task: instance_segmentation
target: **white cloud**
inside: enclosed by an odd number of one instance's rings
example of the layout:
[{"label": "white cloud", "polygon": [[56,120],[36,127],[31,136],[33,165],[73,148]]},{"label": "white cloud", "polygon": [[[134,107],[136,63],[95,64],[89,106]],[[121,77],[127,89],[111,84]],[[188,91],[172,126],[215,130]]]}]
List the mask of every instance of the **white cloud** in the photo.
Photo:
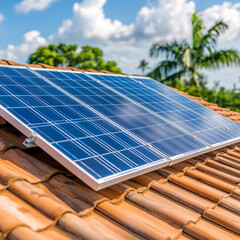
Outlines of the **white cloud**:
[{"label": "white cloud", "polygon": [[225,46],[232,47],[234,45],[239,48],[240,32],[240,3],[234,4],[233,4],[229,2],[225,2],[221,5],[215,5],[206,9],[202,12],[202,15],[207,26],[208,27],[209,27],[217,21],[221,19],[229,25],[229,28],[226,33],[221,36],[220,40],[220,44]]},{"label": "white cloud", "polygon": [[155,4],[143,7],[138,13],[134,22],[128,25],[124,24],[118,20],[112,20],[106,17],[103,8],[107,0],[85,0],[81,3],[75,3],[73,7],[73,18],[64,20],[57,32],[50,37],[50,42],[62,42],[78,44],[82,45],[89,44],[100,47],[104,52],[107,59],[113,59],[117,61],[122,70],[129,73],[133,73],[138,71],[136,67],[142,58],[147,58],[149,54],[149,49],[154,42],[160,40],[168,40],[188,38],[191,30],[190,17],[195,8],[195,4],[191,1],[183,0],[157,0]]},{"label": "white cloud", "polygon": [[158,0],[157,3],[152,6],[146,6],[141,9],[137,15],[134,23],[127,25],[125,25],[118,20],[111,20],[105,16],[103,7],[106,3],[106,0],[85,0],[81,3],[75,3],[73,7],[73,17],[70,19],[64,20],[61,26],[56,34],[52,35],[50,39],[53,41],[69,41],[81,43],[84,41],[89,41],[97,43],[108,42],[118,42],[135,43],[144,40],[166,40],[180,37],[182,38],[187,37],[190,33],[190,26],[189,17],[194,10],[195,6],[194,2],[187,2],[187,0]]},{"label": "white cloud", "polygon": [[139,12],[136,19],[134,34],[136,39],[145,39],[147,38],[151,40],[168,40],[188,38],[190,34],[191,28],[189,19],[191,15],[195,9],[195,4],[191,1],[187,2],[186,0],[159,0],[157,4],[153,6],[147,6],[142,8]]},{"label": "white cloud", "polygon": [[3,50],[0,50],[0,55],[1,59],[5,59],[20,62],[18,63],[22,63],[26,62],[27,59],[30,54],[36,50],[39,46],[46,45],[47,43],[46,39],[40,36],[40,32],[35,30],[34,30],[24,34],[23,39],[23,43],[17,46],[15,46],[11,44],[8,45],[7,49]]},{"label": "white cloud", "polygon": [[4,19],[4,15],[0,13],[0,23],[2,23]]},{"label": "white cloud", "polygon": [[39,10],[37,11],[43,10],[49,7],[52,3],[56,1],[57,0],[22,0],[21,2],[15,5],[15,10],[19,13],[25,13],[25,14],[29,12],[35,10]]},{"label": "white cloud", "polygon": [[116,20],[111,20],[104,15],[103,7],[107,0],[85,0],[81,3],[75,3],[73,7],[73,15],[72,19],[68,19],[64,21],[62,25],[58,30],[58,32],[51,37],[52,40],[59,41],[74,41],[81,42],[81,40],[96,40],[105,41],[110,39],[117,40],[128,38],[132,34],[133,30],[133,25],[123,25],[120,21]]},{"label": "white cloud", "polygon": [[[220,5],[215,5],[210,7],[206,9],[201,13],[205,22],[208,27],[212,26],[215,22],[221,19],[229,25],[229,29],[220,37],[218,47],[220,48],[229,49],[234,48],[240,52],[240,44],[239,46],[240,38],[240,3],[234,4],[229,2],[225,2]],[[210,87],[214,81],[220,81],[220,84],[228,88],[232,88],[233,84],[237,84],[238,87],[240,87],[239,82],[240,73],[239,72],[239,68],[225,68],[215,71],[206,71],[209,81]]]}]

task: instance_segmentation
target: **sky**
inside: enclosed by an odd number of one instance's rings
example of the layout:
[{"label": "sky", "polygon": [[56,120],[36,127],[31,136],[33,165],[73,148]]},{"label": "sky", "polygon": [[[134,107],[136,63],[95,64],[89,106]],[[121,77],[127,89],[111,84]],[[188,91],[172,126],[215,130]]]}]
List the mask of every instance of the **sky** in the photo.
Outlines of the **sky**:
[{"label": "sky", "polygon": [[[6,59],[22,63],[26,63],[30,54],[35,51],[38,47],[52,43],[56,44],[62,42],[69,44],[76,44],[80,47],[87,44],[101,48],[104,52],[104,60],[115,60],[123,72],[131,74],[134,73],[140,74],[140,70],[137,67],[141,59],[146,59],[149,63],[152,69],[161,59],[149,57],[149,50],[153,43],[176,40],[180,41],[184,39],[191,41],[191,29],[190,18],[192,13],[197,10],[202,16],[208,28],[218,20],[222,19],[229,24],[229,30],[219,39],[219,47],[224,49],[233,48],[240,51],[240,1],[204,0],[197,0],[193,1],[183,0],[84,0],[12,0],[10,1],[0,1],[0,33],[1,37],[0,46],[0,59]],[[205,71],[204,73],[208,76],[209,86],[213,86],[214,82],[219,81],[221,85],[231,89],[235,83],[240,89],[240,73],[239,68],[226,68],[219,70]]]}]

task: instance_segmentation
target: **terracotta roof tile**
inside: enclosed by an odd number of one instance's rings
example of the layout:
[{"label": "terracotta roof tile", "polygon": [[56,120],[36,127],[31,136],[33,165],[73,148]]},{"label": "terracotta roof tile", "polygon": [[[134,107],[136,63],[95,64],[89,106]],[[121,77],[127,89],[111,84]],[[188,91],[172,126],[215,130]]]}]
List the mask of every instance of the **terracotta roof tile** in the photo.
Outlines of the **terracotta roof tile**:
[{"label": "terracotta roof tile", "polygon": [[[26,202],[8,190],[2,190],[0,193],[0,211],[3,215],[4,217],[0,219],[0,228],[4,230],[3,231],[3,232],[7,231],[3,229],[8,229],[15,228],[16,226],[23,225],[30,227],[33,231],[38,231],[47,227],[52,224],[53,224],[53,221],[42,213]],[[9,219],[9,222],[5,221]]]},{"label": "terracotta roof tile", "polygon": [[[35,183],[49,179],[51,176],[60,171],[54,168],[39,160],[26,153],[19,149],[13,149],[15,148],[11,149],[10,149],[3,153],[0,157],[1,157],[3,161],[6,160],[12,163],[15,167],[16,172],[20,172],[18,170],[20,167],[22,170],[22,179],[26,179],[26,174],[27,172],[28,176],[27,180],[32,183]],[[3,175],[4,173],[5,172],[0,171]]]},{"label": "terracotta roof tile", "polygon": [[[239,187],[240,175],[240,145],[236,144],[182,162],[135,178],[96,192],[85,185],[39,148],[26,149],[22,144],[24,136],[0,118],[0,239],[20,240],[31,239],[41,240],[46,239],[58,239],[62,240],[75,239],[173,239],[183,240],[204,239],[239,239],[240,229],[240,191]],[[196,97],[192,97],[187,94],[183,94],[204,105],[235,121],[240,123],[240,114],[219,107],[215,104],[208,103]],[[6,64],[11,65],[16,63],[8,61],[0,61],[0,64]],[[49,66],[43,64],[32,65],[30,66],[49,68]],[[64,68],[70,70],[79,70],[71,68]]]},{"label": "terracotta roof tile", "polygon": [[204,212],[206,208],[211,208],[215,206],[215,203],[212,201],[199,195],[178,186],[172,183],[168,182],[164,184],[161,184],[157,182],[156,182],[152,185],[152,189],[165,196],[172,199],[172,200],[180,203],[196,211],[197,212],[202,213]]},{"label": "terracotta roof tile", "polygon": [[239,240],[239,235],[236,234],[231,231],[228,230],[220,227],[217,225],[211,222],[202,219],[200,220],[199,220],[197,224],[190,224],[186,227],[185,232],[194,237],[201,240],[209,239],[214,240],[224,239],[225,240]]},{"label": "terracotta roof tile", "polygon": [[233,197],[231,196],[227,198],[222,198],[219,203],[219,205],[224,207],[229,210],[238,214],[240,214],[240,201],[239,201]]},{"label": "terracotta roof tile", "polygon": [[217,206],[213,209],[206,209],[206,210],[203,216],[208,219],[231,230],[238,234],[240,234],[240,222],[239,215],[231,212],[221,207]]},{"label": "terracotta roof tile", "polygon": [[126,201],[124,201],[118,205],[115,205],[106,201],[97,206],[97,210],[106,215],[115,221],[119,224],[125,226],[127,229],[140,236],[147,239],[166,239],[175,238],[180,235],[181,229],[172,226],[166,222],[155,216],[131,204]]},{"label": "terracotta roof tile", "polygon": [[134,235],[130,234],[127,230],[118,225],[109,219],[104,215],[103,216],[100,212],[96,211],[98,213],[92,213],[82,218],[79,217],[75,215],[67,213],[60,219],[58,224],[63,229],[70,233],[79,238],[86,239],[137,239]]},{"label": "terracotta roof tile", "polygon": [[23,64],[18,63],[11,61],[2,59],[1,61],[1,65],[8,65],[21,66],[26,66]]},{"label": "terracotta roof tile", "polygon": [[144,208],[158,216],[162,219],[172,224],[176,224],[180,227],[184,227],[186,225],[190,222],[197,222],[201,215],[192,210],[185,206],[183,206],[178,203],[173,202],[172,200],[168,199],[164,196],[162,196],[158,194],[153,191],[148,191],[142,194],[138,193],[134,191],[131,191],[126,195],[126,199]]}]

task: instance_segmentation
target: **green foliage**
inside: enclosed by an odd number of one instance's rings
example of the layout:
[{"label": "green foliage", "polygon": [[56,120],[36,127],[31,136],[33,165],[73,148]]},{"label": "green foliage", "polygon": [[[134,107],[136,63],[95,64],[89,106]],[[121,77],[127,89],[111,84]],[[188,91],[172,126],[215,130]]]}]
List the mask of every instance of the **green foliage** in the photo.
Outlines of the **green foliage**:
[{"label": "green foliage", "polygon": [[192,16],[192,44],[185,41],[179,42],[175,41],[171,43],[155,43],[150,50],[150,57],[157,57],[161,55],[165,56],[165,59],[159,63],[157,67],[151,71],[148,75],[162,82],[169,81],[176,82],[176,78],[185,79],[189,79],[190,85],[198,86],[201,77],[198,70],[205,69],[218,69],[222,67],[236,66],[240,64],[240,59],[237,51],[233,49],[225,50],[216,50],[217,41],[222,33],[223,33],[228,29],[228,25],[221,20],[215,23],[211,28],[207,30],[200,15],[199,16],[196,11]]},{"label": "green foliage", "polygon": [[234,88],[230,90],[223,87],[219,87],[219,82],[215,83],[214,87],[210,89],[206,86],[207,81],[205,80],[205,76],[202,75],[198,86],[192,85],[190,85],[188,81],[183,81],[178,78],[174,80],[174,85],[172,81],[165,81],[166,85],[176,88],[193,96],[196,96],[201,98],[206,101],[218,104],[219,106],[224,108],[228,108],[234,111],[240,112],[240,90],[238,89],[234,86]]},{"label": "green foliage", "polygon": [[77,45],[67,45],[63,43],[58,44],[60,45],[49,44],[51,45],[39,47],[35,52],[30,55],[28,62],[32,64],[42,63],[58,67],[65,67],[69,66],[81,69],[91,69],[99,71],[100,70],[104,70],[117,73],[121,72],[120,68],[117,67],[117,63],[114,61],[103,61],[103,52],[99,48],[93,47],[87,45],[82,47],[79,52]]}]

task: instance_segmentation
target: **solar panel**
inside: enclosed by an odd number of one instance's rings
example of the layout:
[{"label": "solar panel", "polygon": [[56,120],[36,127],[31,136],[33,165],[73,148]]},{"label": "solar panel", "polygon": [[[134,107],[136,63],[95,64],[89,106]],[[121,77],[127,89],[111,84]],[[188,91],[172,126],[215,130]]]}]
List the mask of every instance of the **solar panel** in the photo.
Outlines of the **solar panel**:
[{"label": "solar panel", "polygon": [[182,131],[148,111],[140,107],[136,104],[101,84],[101,83],[82,73],[64,72],[60,72],[52,70],[36,70],[36,72],[40,74],[78,99],[84,102],[107,117],[145,142],[154,147],[169,158],[174,159],[180,156],[185,155],[202,150],[207,148],[207,145],[195,139],[188,134]]},{"label": "solar panel", "polygon": [[[0,66],[0,113],[4,118],[15,126],[27,136],[31,136],[27,139],[29,147],[33,141],[91,187],[97,190],[127,179],[208,151],[215,148],[239,141],[239,137],[232,132],[224,128],[225,122],[228,126],[238,128],[230,120],[231,124],[225,119],[216,124],[189,109],[190,102],[186,100],[186,107],[185,100],[163,88],[152,87],[149,79],[145,78],[144,83],[140,84],[139,79],[133,79],[125,76],[115,75],[85,73],[61,70],[31,69],[23,67],[12,67]],[[177,97],[182,103],[177,103]]]},{"label": "solar panel", "polygon": [[[225,142],[231,141],[239,137],[234,133],[229,131],[222,126],[202,116],[206,116],[204,113],[200,115],[186,107],[184,103],[182,104],[178,104],[177,101],[173,101],[170,96],[167,99],[166,95],[160,94],[152,89],[147,87],[143,84],[138,81],[134,81],[126,76],[107,75],[99,74],[91,74],[94,78],[99,80],[106,85],[127,97],[140,106],[155,114],[160,118],[170,123],[184,131],[202,140],[208,144],[208,145],[215,146],[221,145]],[[190,98],[187,103],[193,102]],[[235,123],[229,120],[234,125]],[[201,105],[204,109],[206,108]],[[208,112],[206,109],[206,113]]]}]

